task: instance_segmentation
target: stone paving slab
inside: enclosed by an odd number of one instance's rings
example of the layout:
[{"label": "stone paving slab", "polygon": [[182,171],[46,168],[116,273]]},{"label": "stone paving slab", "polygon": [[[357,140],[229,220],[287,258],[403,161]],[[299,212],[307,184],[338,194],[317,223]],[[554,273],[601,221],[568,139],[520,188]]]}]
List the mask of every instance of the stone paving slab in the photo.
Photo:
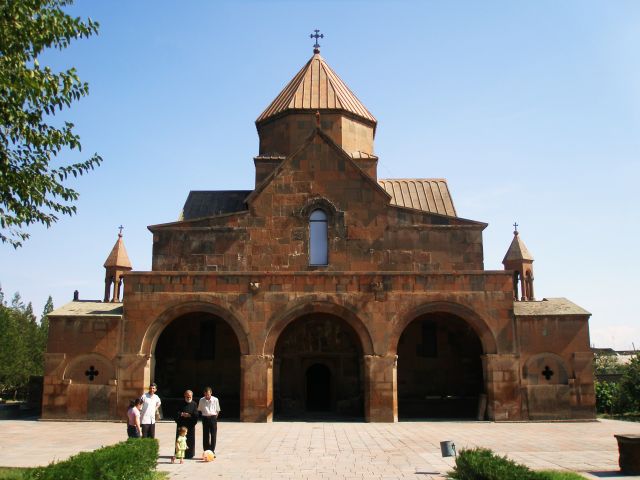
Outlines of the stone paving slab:
[{"label": "stone paving slab", "polygon": [[[289,480],[348,479],[352,480],[423,479],[442,479],[453,466],[453,458],[441,458],[439,441],[453,440],[458,449],[482,446],[536,469],[576,470],[588,478],[609,478],[640,479],[640,477],[622,477],[618,471],[618,451],[614,434],[640,434],[640,424],[610,420],[596,422],[570,423],[417,422],[386,423],[280,422],[266,424],[219,422],[217,459],[210,463],[187,459],[184,464],[170,464],[175,428],[173,423],[163,422],[157,425],[157,437],[160,443],[159,469],[170,473],[171,479],[203,478]],[[125,424],[105,422],[61,422],[26,420],[2,420],[0,424],[0,466],[35,466],[63,460],[80,451],[88,451],[123,440],[125,436]],[[201,455],[201,428],[197,425],[197,455]]]}]

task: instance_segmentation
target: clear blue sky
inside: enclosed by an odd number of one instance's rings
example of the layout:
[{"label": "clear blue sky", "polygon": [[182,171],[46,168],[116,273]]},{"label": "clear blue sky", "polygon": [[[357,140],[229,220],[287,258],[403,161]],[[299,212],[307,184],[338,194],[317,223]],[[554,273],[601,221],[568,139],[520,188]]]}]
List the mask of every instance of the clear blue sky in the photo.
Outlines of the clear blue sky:
[{"label": "clear blue sky", "polygon": [[78,1],[71,12],[101,22],[99,36],[75,42],[67,51],[49,53],[42,61],[55,67],[76,66],[82,79],[90,83],[90,94],[64,116],[75,121],[86,155],[64,157],[65,161],[81,159],[96,151],[106,160],[98,170],[74,183],[81,195],[76,216],[63,219],[51,229],[31,228],[32,239],[19,251],[0,244],[0,282],[7,297],[17,291],[40,312],[49,293],[58,307],[71,300],[75,288],[83,299],[102,298],[104,273],[102,265],[117,237],[117,226],[124,225],[125,245],[135,270],[150,270],[152,238],[145,226],[177,220],[189,190],[252,189],[254,176],[253,157],[259,149],[254,120],[312,54],[311,30],[322,29],[322,55],[379,121],[375,145],[381,177],[447,177],[459,216],[489,223],[484,233],[485,269],[502,269],[501,261],[511,241],[514,220],[534,257],[536,297],[566,297],[593,313],[590,325],[593,345],[640,349],[640,320],[634,300],[640,288],[638,188],[640,181],[640,2],[608,0],[466,1],[226,1]]}]

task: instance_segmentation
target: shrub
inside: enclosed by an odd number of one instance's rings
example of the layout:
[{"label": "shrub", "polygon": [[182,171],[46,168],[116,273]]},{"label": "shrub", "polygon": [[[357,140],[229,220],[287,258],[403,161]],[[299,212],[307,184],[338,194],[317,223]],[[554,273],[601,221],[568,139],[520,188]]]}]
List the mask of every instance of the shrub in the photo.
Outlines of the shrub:
[{"label": "shrub", "polygon": [[152,480],[154,476],[159,447],[157,440],[153,439],[131,439],[111,446],[101,448],[92,452],[82,452],[65,461],[34,469],[24,477],[29,480]]},{"label": "shrub", "polygon": [[618,383],[603,381],[599,381],[595,380],[596,408],[598,413],[606,413],[610,414],[619,412],[620,394],[620,387]]},{"label": "shrub", "polygon": [[514,462],[505,457],[501,457],[494,454],[491,450],[482,448],[462,450],[456,458],[456,463],[453,472],[449,472],[449,477],[453,479],[462,480],[540,480],[546,478],[522,465]]}]

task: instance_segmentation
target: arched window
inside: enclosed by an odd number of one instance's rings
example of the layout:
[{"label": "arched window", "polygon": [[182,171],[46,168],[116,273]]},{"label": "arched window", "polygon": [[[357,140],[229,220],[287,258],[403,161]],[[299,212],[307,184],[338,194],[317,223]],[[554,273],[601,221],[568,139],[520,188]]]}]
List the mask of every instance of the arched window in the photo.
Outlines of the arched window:
[{"label": "arched window", "polygon": [[309,241],[310,265],[328,265],[328,230],[327,215],[323,210],[317,209],[310,214],[309,229]]}]

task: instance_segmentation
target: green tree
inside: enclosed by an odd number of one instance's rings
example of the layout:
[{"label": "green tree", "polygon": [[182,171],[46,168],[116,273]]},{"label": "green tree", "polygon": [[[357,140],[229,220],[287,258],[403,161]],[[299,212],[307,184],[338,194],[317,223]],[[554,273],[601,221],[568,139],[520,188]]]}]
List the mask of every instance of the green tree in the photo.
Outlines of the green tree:
[{"label": "green tree", "polygon": [[625,367],[620,383],[621,401],[626,412],[640,412],[640,353],[636,353]]},{"label": "green tree", "polygon": [[58,220],[58,214],[73,215],[76,211],[75,202],[80,194],[63,184],[71,174],[76,177],[93,169],[103,161],[96,153],[84,162],[56,166],[52,165],[63,150],[81,150],[80,138],[73,131],[74,125],[67,121],[61,126],[53,125],[53,116],[88,93],[88,84],[80,81],[74,68],[55,73],[50,67],[40,65],[39,58],[45,50],[53,48],[61,50],[67,47],[73,39],[89,37],[98,32],[98,23],[88,19],[73,18],[63,11],[63,7],[73,4],[73,0],[0,0],[0,240],[17,248],[30,236],[23,230],[26,225],[41,223],[49,227]]},{"label": "green tree", "polygon": [[14,295],[9,306],[4,300],[4,296],[0,288],[0,351],[0,396],[9,395],[15,398],[25,395],[30,377],[42,375],[44,370],[44,353],[46,349],[46,333],[43,328],[48,328],[48,323],[44,323],[44,312],[49,313],[54,307],[50,296],[43,314],[43,320],[38,324],[30,301],[26,306],[18,292]]}]

